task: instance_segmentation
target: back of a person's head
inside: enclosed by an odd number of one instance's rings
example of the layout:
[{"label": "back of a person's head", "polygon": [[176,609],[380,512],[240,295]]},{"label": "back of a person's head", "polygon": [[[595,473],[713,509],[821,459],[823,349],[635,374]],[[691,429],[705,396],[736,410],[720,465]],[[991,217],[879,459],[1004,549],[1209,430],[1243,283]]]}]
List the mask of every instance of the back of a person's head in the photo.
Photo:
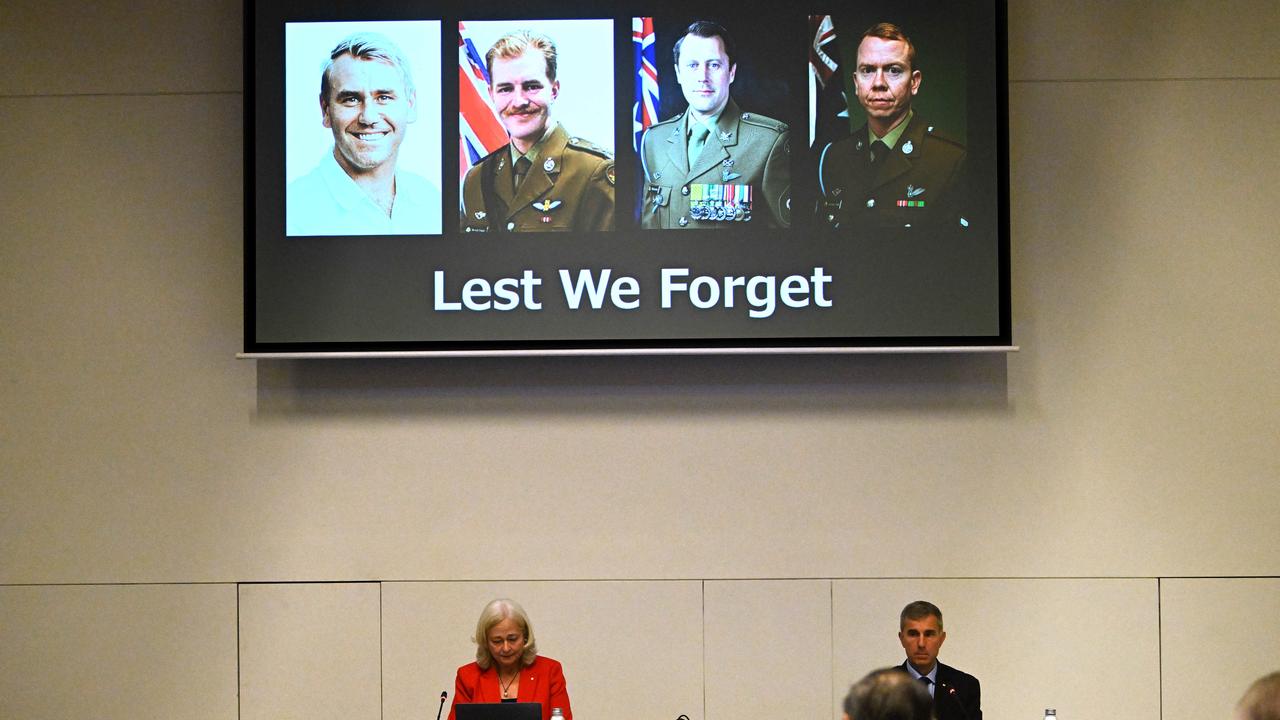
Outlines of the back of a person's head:
[{"label": "back of a person's head", "polygon": [[931,720],[933,703],[928,691],[922,683],[914,679],[898,666],[874,671],[853,685],[844,701],[844,710],[851,720]]},{"label": "back of a person's head", "polygon": [[1245,693],[1237,705],[1235,716],[1236,720],[1280,720],[1280,670],[1262,677],[1253,683]]}]

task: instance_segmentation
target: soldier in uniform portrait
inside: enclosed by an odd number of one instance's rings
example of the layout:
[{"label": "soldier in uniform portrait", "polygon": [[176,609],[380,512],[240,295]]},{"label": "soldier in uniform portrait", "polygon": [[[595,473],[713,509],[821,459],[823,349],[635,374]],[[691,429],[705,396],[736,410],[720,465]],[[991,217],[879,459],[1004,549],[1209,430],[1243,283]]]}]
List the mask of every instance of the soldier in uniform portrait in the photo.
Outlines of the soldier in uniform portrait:
[{"label": "soldier in uniform portrait", "polygon": [[460,225],[467,232],[597,231],[613,229],[615,170],[612,154],[592,143],[572,135],[551,116],[551,108],[559,93],[556,46],[548,37],[525,30],[505,34],[486,52],[485,59],[490,79],[489,90],[494,108],[509,135],[510,142],[479,161],[464,177]]},{"label": "soldier in uniform portrait", "polygon": [[866,30],[859,43],[853,76],[857,98],[864,110],[868,122],[850,136],[825,147],[819,159],[820,215],[834,228],[852,229],[860,236],[880,230],[931,227],[967,228],[963,204],[961,175],[966,155],[965,145],[945,136],[911,107],[923,78],[916,62],[915,47],[900,28],[890,23],[880,23]]},{"label": "soldier in uniform portrait", "polygon": [[641,155],[645,178],[642,190],[641,224],[644,229],[729,229],[748,222],[773,227],[790,227],[790,161],[789,130],[787,124],[756,113],[743,112],[728,92],[736,74],[735,44],[723,26],[709,21],[695,21],[673,48],[677,77],[689,109],[671,119],[652,125],[641,138]]}]

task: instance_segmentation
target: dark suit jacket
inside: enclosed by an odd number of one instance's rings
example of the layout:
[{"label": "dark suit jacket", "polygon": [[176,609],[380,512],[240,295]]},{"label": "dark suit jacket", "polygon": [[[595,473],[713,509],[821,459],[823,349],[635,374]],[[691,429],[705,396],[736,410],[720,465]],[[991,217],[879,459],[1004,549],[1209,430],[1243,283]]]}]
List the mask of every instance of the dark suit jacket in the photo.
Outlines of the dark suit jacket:
[{"label": "dark suit jacket", "polygon": [[[980,700],[980,684],[977,678],[962,671],[938,662],[937,685],[934,694],[934,712],[937,720],[982,720],[982,715]],[[904,662],[902,666],[905,671],[907,664]]]},{"label": "dark suit jacket", "polygon": [[[561,708],[566,720],[573,720],[561,663],[540,655],[535,657],[534,663],[520,670],[519,688],[517,702],[541,702],[544,720],[549,720],[553,707]],[[459,668],[456,675],[454,700],[448,718],[455,720],[454,705],[471,703],[492,703],[501,702],[501,693],[496,666],[492,665],[488,670],[481,670],[477,663],[473,662]]]}]

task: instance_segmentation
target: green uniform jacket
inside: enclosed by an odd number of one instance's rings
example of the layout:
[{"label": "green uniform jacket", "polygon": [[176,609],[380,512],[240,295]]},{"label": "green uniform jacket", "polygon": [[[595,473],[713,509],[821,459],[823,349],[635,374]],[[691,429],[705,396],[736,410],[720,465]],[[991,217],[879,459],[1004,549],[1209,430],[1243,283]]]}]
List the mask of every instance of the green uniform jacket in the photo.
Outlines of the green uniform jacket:
[{"label": "green uniform jacket", "polygon": [[508,146],[504,146],[484,158],[469,170],[464,180],[461,225],[464,232],[602,231],[614,229],[615,163],[610,153],[580,138],[570,137],[561,125],[557,125],[542,147],[537,163],[531,168],[518,189],[514,190],[514,168]]},{"label": "green uniform jacket", "polygon": [[879,165],[871,165],[868,129],[865,125],[850,136],[829,145],[823,150],[819,164],[820,189],[823,197],[818,212],[833,227],[853,230],[860,234],[873,233],[877,230],[947,226],[967,228],[961,179],[966,153],[964,145],[939,135],[917,112],[912,118],[896,145]]},{"label": "green uniform jacket", "polygon": [[[731,98],[718,119],[716,131],[711,133],[694,167],[689,167],[683,113],[649,128],[642,137],[641,157],[645,174],[640,224],[646,229],[729,229],[742,226],[743,222],[771,227],[790,227],[790,162],[789,129],[785,123],[753,113],[743,113]],[[719,187],[749,185],[752,199],[750,213],[731,213],[723,220],[708,219],[706,210],[691,205],[691,196],[722,192]],[[737,196],[743,195],[740,187],[732,190]],[[712,206],[725,204],[712,202]]]}]

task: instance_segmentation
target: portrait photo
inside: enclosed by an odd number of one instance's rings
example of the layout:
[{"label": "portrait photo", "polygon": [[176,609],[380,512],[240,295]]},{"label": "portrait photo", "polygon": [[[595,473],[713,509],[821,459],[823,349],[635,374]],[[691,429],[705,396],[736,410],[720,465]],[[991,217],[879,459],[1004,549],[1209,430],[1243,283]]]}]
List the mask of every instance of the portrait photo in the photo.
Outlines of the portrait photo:
[{"label": "portrait photo", "polygon": [[286,236],[440,235],[441,231],[442,127],[440,84],[441,23],[436,21],[359,22],[291,22],[285,24],[285,136]]},{"label": "portrait photo", "polygon": [[789,24],[775,12],[745,14],[667,15],[633,18],[634,63],[633,146],[641,169],[636,200],[637,219],[641,228],[651,230],[740,230],[752,228],[789,228],[791,221],[792,125],[800,106],[797,91],[803,76],[786,60],[795,47],[787,45]]},{"label": "portrait photo", "polygon": [[615,147],[614,28],[613,20],[461,21],[458,28],[461,45],[459,101],[460,219],[463,232],[605,231],[614,228]]}]

